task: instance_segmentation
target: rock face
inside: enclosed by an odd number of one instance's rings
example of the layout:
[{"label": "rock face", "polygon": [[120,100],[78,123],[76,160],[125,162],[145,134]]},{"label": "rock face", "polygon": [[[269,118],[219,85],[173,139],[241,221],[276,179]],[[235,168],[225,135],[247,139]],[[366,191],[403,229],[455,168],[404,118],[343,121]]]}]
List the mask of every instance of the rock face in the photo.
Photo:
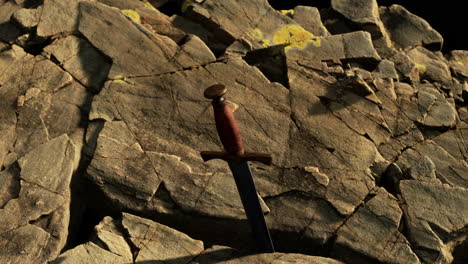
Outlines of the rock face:
[{"label": "rock face", "polygon": [[2,190],[10,190],[9,195],[2,194],[2,210],[0,208],[2,252],[0,258],[3,263],[37,262],[42,263],[56,258],[67,240],[70,211],[70,183],[73,172],[77,165],[77,149],[66,134],[52,140],[33,149],[6,170],[1,172]]},{"label": "rock face", "polygon": [[[0,192],[0,263],[284,263],[461,263],[460,254],[466,246],[468,213],[465,207],[468,187],[467,111],[466,104],[468,89],[467,51],[459,50],[445,55],[439,52],[443,38],[423,20],[399,6],[379,7],[376,1],[330,1],[330,6],[321,10],[305,5],[289,10],[274,10],[266,0],[179,1],[95,0],[0,1]],[[250,152],[270,153],[273,157],[272,167],[252,162],[251,167],[270,230],[278,253],[252,255],[254,247],[244,211],[229,168],[223,160],[203,162],[199,151],[221,149],[209,102],[203,96],[204,88],[217,83],[228,86],[227,98],[239,124],[246,150]]]}]

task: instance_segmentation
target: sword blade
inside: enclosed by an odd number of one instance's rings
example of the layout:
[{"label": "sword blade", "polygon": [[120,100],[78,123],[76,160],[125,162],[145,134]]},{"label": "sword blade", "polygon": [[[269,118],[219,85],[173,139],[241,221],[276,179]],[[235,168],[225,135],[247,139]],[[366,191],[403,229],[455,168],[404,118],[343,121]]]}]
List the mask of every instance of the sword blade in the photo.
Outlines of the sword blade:
[{"label": "sword blade", "polygon": [[252,231],[253,236],[258,248],[259,252],[264,253],[270,253],[274,252],[273,244],[270,235],[258,197],[255,185],[250,168],[246,160],[240,163],[232,162],[228,163],[234,177],[241,200]]}]

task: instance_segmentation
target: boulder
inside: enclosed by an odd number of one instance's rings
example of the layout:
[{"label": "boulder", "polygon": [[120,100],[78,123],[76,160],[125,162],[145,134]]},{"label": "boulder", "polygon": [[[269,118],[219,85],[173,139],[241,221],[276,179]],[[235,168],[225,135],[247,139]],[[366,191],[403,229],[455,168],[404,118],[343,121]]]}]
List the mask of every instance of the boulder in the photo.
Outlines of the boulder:
[{"label": "boulder", "polygon": [[442,48],[443,40],[442,36],[435,30],[423,19],[411,13],[406,9],[399,5],[393,5],[389,7],[380,7],[380,16],[386,29],[389,33],[391,39],[394,46],[401,49],[422,46],[432,50],[439,50]]},{"label": "boulder", "polygon": [[449,61],[449,65],[453,73],[457,76],[461,78],[461,80],[468,80],[468,51],[462,50],[455,50],[450,52]]},{"label": "boulder", "polygon": [[[244,0],[235,2],[226,0],[218,1],[207,0],[200,3],[193,1],[188,2],[188,4],[182,6],[182,12],[191,19],[201,24],[205,27],[214,32],[217,38],[228,44],[247,35],[252,35],[253,38],[263,39],[263,35],[271,34],[271,28],[278,28],[284,25],[281,20],[292,22],[290,18],[281,15],[271,7],[266,0],[262,0],[248,1]],[[273,16],[273,21],[265,25],[259,22],[267,16]]]},{"label": "boulder", "polygon": [[[199,38],[218,56],[224,53],[227,47],[231,43],[224,43],[217,38],[213,32],[207,29],[200,24],[186,18],[182,16],[175,14],[170,17],[169,20],[171,24],[171,31],[173,27],[173,29],[180,30],[188,34],[196,35]],[[161,27],[158,23],[157,29],[161,29]],[[179,41],[174,40],[178,43]],[[151,22],[148,23],[152,24]]]},{"label": "boulder", "polygon": [[331,8],[335,11],[340,14],[348,20],[355,24],[359,26],[360,29],[369,32],[371,35],[373,40],[377,40],[375,44],[384,47],[391,47],[390,39],[386,30],[380,18],[379,10],[378,5],[376,0],[360,0],[356,1],[344,0],[331,0]]},{"label": "boulder", "polygon": [[[103,249],[109,250],[108,251],[122,257],[127,264],[133,262],[133,255],[131,246],[127,242],[128,238],[127,234],[122,226],[122,219],[116,220],[109,216],[105,216],[98,225],[94,227],[94,237],[90,240]],[[76,258],[79,259],[79,257]]]},{"label": "boulder", "polygon": [[467,209],[464,205],[468,196],[466,188],[455,187],[451,187],[444,185],[409,180],[400,182],[401,196],[404,202],[403,207],[405,214],[405,220],[408,232],[408,239],[413,246],[415,252],[421,260],[427,263],[451,263],[453,259],[452,252],[454,248],[467,238],[467,234],[463,231],[467,225]]},{"label": "boulder", "polygon": [[[112,64],[109,75],[112,79],[120,76],[139,75],[148,76],[177,71],[181,67],[167,62],[176,54],[179,49],[176,44],[168,39],[158,35],[154,35],[125,16],[120,10],[95,2],[82,2],[79,4],[80,18],[78,25],[78,31],[96,48],[108,56],[112,58]],[[111,43],[118,43],[121,45],[108,45]],[[101,20],[102,17],[106,17],[106,21]],[[134,49],[137,45],[140,49]]]},{"label": "boulder", "polygon": [[395,63],[390,60],[384,59],[377,66],[373,73],[374,78],[380,78],[384,79],[384,78],[396,80],[398,81],[400,79],[396,70]]},{"label": "boulder", "polygon": [[323,37],[331,35],[326,28],[322,23],[319,11],[316,7],[306,6],[297,6],[292,10],[294,10],[293,17],[292,15],[293,20],[305,29],[311,33],[315,36],[321,36]]},{"label": "boulder", "polygon": [[416,48],[409,50],[407,54],[408,56],[416,65],[418,67],[421,78],[430,80],[436,82],[447,84],[452,82],[451,73],[446,61],[428,50],[422,47],[416,47]]},{"label": "boulder", "polygon": [[400,80],[404,81],[408,81],[412,83],[416,83],[420,81],[420,72],[422,69],[422,67],[418,67],[418,65],[407,55],[403,52],[399,52],[388,59],[393,62],[397,71],[401,77],[400,76]]},{"label": "boulder", "polygon": [[33,9],[29,9],[23,8],[19,9],[12,15],[11,20],[25,29],[30,29],[38,25],[40,17],[40,15],[42,12],[42,6],[41,8]]},{"label": "boulder", "polygon": [[420,110],[422,116],[418,121],[422,124],[427,126],[436,127],[452,127],[456,125],[457,121],[457,114],[456,110],[454,106],[451,102],[446,99],[444,95],[432,86],[421,85],[417,94],[418,102]]}]

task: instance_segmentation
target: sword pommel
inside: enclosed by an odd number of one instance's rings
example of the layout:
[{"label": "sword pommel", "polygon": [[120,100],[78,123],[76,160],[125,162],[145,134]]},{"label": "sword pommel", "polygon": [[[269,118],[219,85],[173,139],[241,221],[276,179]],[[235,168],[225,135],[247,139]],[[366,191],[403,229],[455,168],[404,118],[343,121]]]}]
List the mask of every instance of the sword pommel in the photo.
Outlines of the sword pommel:
[{"label": "sword pommel", "polygon": [[226,152],[231,155],[244,155],[244,149],[241,136],[239,127],[231,109],[225,101],[223,96],[226,94],[227,90],[226,86],[222,84],[216,84],[207,88],[204,93],[205,98],[212,100],[212,104],[214,112],[216,126],[218,133],[220,139],[223,145]]}]

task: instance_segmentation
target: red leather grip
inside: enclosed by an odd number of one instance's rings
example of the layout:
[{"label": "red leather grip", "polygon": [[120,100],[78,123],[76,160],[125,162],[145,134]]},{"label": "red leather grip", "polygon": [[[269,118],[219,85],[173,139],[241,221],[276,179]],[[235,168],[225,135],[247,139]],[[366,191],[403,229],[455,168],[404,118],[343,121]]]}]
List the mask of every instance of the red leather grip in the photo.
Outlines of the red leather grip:
[{"label": "red leather grip", "polygon": [[226,103],[227,102],[221,102],[213,105],[215,119],[217,131],[221,141],[227,153],[235,155],[244,155],[244,150],[242,140],[239,127],[232,111]]}]

